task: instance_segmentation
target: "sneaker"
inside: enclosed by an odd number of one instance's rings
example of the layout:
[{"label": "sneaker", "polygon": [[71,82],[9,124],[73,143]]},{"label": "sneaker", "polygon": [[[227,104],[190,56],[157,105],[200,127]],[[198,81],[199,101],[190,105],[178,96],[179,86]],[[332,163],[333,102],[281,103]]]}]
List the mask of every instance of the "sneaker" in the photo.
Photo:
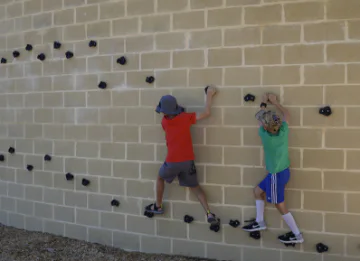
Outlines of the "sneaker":
[{"label": "sneaker", "polygon": [[208,223],[214,224],[212,223],[217,223],[216,215],[212,213],[208,213],[207,215],[207,219]]},{"label": "sneaker", "polygon": [[259,223],[255,221],[253,221],[253,222],[248,225],[247,225],[242,228],[244,231],[251,232],[257,231],[266,230],[267,228],[265,224],[265,222],[259,222]]},{"label": "sneaker", "polygon": [[283,243],[303,243],[304,241],[303,237],[301,233],[299,235],[295,236],[293,232],[288,232],[290,233],[287,233],[278,237],[279,241]]},{"label": "sneaker", "polygon": [[147,206],[146,207],[145,209],[147,209],[145,210],[151,213],[158,214],[163,214],[164,212],[164,211],[162,207],[158,207],[157,208],[156,203],[152,204],[151,204]]}]

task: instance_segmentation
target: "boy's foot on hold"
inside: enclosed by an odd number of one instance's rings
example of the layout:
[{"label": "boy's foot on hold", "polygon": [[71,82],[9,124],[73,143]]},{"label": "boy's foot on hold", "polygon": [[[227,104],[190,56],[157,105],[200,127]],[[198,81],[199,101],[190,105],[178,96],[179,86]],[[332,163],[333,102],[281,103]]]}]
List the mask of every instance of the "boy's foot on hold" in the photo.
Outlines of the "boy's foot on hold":
[{"label": "boy's foot on hold", "polygon": [[157,207],[156,204],[157,203],[152,203],[154,204],[151,204],[147,206],[146,205],[146,209],[145,207],[146,211],[151,212],[149,213],[159,214],[163,214],[164,212],[163,207],[162,209],[162,205],[161,207]]},{"label": "boy's foot on hold", "polygon": [[286,244],[287,243],[303,243],[304,241],[302,234],[295,236],[293,232],[288,232],[290,233],[287,233],[278,237],[279,241]]},{"label": "boy's foot on hold", "polygon": [[207,219],[208,223],[212,223],[210,224],[216,223],[218,222],[216,218],[216,215],[212,213],[207,213]]},{"label": "boy's foot on hold", "polygon": [[253,222],[248,225],[247,225],[242,228],[244,231],[251,232],[257,231],[266,230],[267,228],[265,224],[265,222],[259,222],[259,223],[255,221],[253,221]]}]

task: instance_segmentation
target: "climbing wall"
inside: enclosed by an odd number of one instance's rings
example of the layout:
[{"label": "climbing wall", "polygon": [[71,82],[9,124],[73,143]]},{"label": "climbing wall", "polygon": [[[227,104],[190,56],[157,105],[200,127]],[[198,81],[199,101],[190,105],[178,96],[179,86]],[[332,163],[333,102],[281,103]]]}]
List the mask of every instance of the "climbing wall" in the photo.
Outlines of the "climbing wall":
[{"label": "climbing wall", "polygon": [[[360,259],[360,85],[360,0],[0,0],[0,171],[0,222],[6,225],[65,236],[137,251],[186,255],[240,261],[258,260],[277,261],[352,261]],[[305,244],[287,248],[277,241],[277,236],[288,230],[275,208],[270,206],[264,211],[269,229],[257,240],[242,231],[229,225],[230,220],[243,222],[255,216],[252,188],[264,177],[263,154],[254,118],[261,96],[266,91],[277,93],[292,115],[290,126],[290,150],[292,175],[286,194],[288,205],[304,234]],[[158,114],[154,110],[163,94],[173,94],[187,111],[200,111],[204,104],[204,89],[208,83],[219,87],[210,118],[192,128],[198,175],[213,210],[222,219],[220,232],[210,231],[199,203],[188,191],[174,184],[166,188],[165,216],[148,218],[143,215],[143,208],[154,201],[155,181],[159,167],[165,158],[166,148]],[[317,242],[329,246],[329,251],[321,255],[315,251]],[[255,95],[255,102],[243,100],[247,94]],[[326,117],[329,105],[333,114]]]}]

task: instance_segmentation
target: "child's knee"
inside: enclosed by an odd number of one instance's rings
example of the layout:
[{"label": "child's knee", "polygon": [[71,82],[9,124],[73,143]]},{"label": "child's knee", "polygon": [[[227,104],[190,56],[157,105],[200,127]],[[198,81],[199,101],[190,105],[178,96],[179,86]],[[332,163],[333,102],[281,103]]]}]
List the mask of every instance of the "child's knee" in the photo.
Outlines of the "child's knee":
[{"label": "child's knee", "polygon": [[254,196],[257,198],[263,197],[263,195],[264,191],[258,186],[256,188],[255,186],[253,193],[254,191]]}]

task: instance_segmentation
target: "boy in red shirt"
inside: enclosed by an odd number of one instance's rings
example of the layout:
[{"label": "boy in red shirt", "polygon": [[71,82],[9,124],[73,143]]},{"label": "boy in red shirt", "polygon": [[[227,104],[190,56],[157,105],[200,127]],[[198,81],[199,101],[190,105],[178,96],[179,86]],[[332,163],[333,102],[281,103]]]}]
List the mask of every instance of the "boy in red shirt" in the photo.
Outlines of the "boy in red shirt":
[{"label": "boy in red shirt", "polygon": [[196,169],[194,162],[195,157],[194,155],[190,127],[198,121],[206,118],[210,116],[210,110],[213,96],[216,94],[216,89],[210,85],[207,90],[205,111],[199,114],[193,113],[185,113],[183,108],[177,104],[176,98],[170,95],[166,95],[162,97],[155,111],[164,115],[161,123],[166,135],[166,141],[168,152],[165,162],[160,169],[156,184],[156,202],[146,207],[146,211],[156,214],[163,214],[164,210],[162,204],[165,182],[170,183],[178,176],[180,186],[189,187],[191,191],[195,194],[206,212],[208,223],[217,223],[215,214],[210,212],[205,193],[198,184]]}]

